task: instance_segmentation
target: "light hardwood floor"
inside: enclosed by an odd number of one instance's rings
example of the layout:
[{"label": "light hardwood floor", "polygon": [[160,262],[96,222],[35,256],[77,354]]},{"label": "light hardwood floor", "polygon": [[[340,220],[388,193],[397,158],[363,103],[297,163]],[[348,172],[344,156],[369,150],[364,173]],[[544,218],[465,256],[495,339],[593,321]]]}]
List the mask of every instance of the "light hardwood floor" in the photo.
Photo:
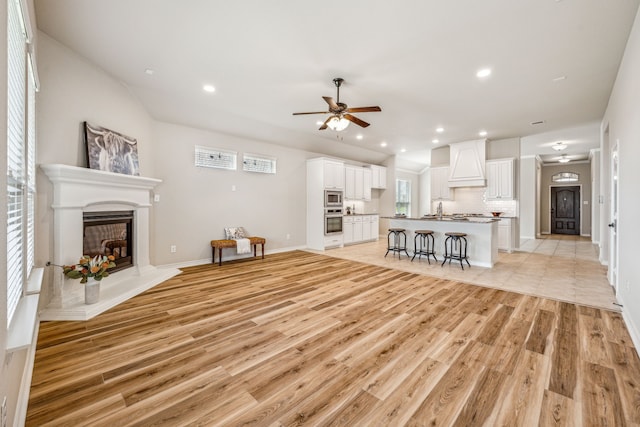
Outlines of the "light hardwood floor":
[{"label": "light hardwood floor", "polygon": [[297,250],[253,260],[186,268],[182,274],[86,322],[44,322],[40,329],[27,420],[29,426],[63,425],[120,426],[250,425],[431,426],[517,425],[526,426],[613,426],[640,425],[640,362],[620,313],[377,266]]}]

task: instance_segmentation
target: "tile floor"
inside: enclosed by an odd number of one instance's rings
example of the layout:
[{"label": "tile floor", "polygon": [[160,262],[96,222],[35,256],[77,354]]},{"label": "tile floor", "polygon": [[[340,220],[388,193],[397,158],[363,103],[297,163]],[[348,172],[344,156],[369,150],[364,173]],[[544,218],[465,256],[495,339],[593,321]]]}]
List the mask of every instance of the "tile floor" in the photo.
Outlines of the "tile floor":
[{"label": "tile floor", "polygon": [[[518,251],[512,253],[500,252],[498,261],[492,269],[474,266],[463,271],[455,261],[442,267],[432,259],[430,265],[424,257],[420,260],[416,259],[412,262],[405,256],[393,258],[391,252],[385,259],[386,243],[384,236],[378,241],[323,251],[326,255],[374,264],[410,272],[418,273],[485,286],[611,310],[620,311],[612,288],[609,284],[606,276],[607,268],[598,262],[598,248],[587,237],[551,235],[540,239],[524,241]],[[436,248],[436,254],[442,253]],[[437,255],[438,259],[442,260],[441,255]]]}]

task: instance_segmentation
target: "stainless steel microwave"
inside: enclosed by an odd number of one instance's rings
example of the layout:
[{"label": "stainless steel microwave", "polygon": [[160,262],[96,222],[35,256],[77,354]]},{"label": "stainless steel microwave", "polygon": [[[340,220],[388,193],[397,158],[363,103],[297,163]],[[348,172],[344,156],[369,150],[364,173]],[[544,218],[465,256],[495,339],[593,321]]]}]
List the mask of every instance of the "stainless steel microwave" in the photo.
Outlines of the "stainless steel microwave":
[{"label": "stainless steel microwave", "polygon": [[325,190],[324,195],[324,203],[325,207],[343,207],[343,192],[334,190]]}]

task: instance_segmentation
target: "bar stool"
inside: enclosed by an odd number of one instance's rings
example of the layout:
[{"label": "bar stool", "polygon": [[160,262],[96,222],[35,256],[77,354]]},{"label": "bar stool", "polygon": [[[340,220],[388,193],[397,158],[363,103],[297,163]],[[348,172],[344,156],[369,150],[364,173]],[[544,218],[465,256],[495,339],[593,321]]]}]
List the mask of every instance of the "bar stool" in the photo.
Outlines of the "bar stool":
[{"label": "bar stool", "polygon": [[416,230],[414,240],[414,254],[411,260],[412,262],[417,255],[419,255],[419,261],[422,255],[426,255],[427,259],[430,265],[430,256],[432,256],[436,262],[438,261],[435,255],[434,248],[434,238],[432,230]]},{"label": "bar stool", "polygon": [[[385,258],[390,251],[394,253],[397,252],[400,258],[402,250],[403,251],[409,256],[408,252],[406,250],[406,236],[404,228],[390,228],[388,235],[388,244],[387,251],[385,254]],[[401,236],[405,239],[401,242]],[[391,241],[390,239],[393,235],[393,240]]]},{"label": "bar stool", "polygon": [[[443,266],[449,258],[449,265],[452,259],[459,260],[462,269],[464,270],[462,260],[466,261],[469,267],[470,267],[467,257],[467,244],[466,233],[452,232],[448,232],[444,234],[447,236],[444,243],[445,249],[444,260],[441,266]],[[459,249],[457,254],[454,252],[454,248]],[[463,249],[463,243],[464,245],[464,252]]]}]

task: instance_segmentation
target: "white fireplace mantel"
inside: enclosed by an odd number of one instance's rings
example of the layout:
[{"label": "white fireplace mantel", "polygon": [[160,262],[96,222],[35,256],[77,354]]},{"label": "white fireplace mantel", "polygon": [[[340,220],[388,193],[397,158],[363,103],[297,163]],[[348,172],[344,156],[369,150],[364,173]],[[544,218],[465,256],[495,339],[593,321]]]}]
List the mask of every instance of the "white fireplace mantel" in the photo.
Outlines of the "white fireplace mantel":
[{"label": "white fireplace mantel", "polygon": [[53,200],[52,207],[54,211],[53,265],[67,265],[76,263],[83,251],[83,212],[106,210],[114,211],[125,210],[134,212],[134,226],[133,267],[113,273],[106,279],[101,282],[101,296],[98,304],[84,305],[84,289],[78,280],[65,279],[61,271],[53,274],[51,302],[40,316],[41,320],[86,320],[180,273],[178,269],[159,269],[151,265],[149,260],[150,246],[150,228],[149,213],[151,206],[151,191],[162,181],[158,179],[120,174],[60,164],[46,164],[40,166],[53,185]]}]

